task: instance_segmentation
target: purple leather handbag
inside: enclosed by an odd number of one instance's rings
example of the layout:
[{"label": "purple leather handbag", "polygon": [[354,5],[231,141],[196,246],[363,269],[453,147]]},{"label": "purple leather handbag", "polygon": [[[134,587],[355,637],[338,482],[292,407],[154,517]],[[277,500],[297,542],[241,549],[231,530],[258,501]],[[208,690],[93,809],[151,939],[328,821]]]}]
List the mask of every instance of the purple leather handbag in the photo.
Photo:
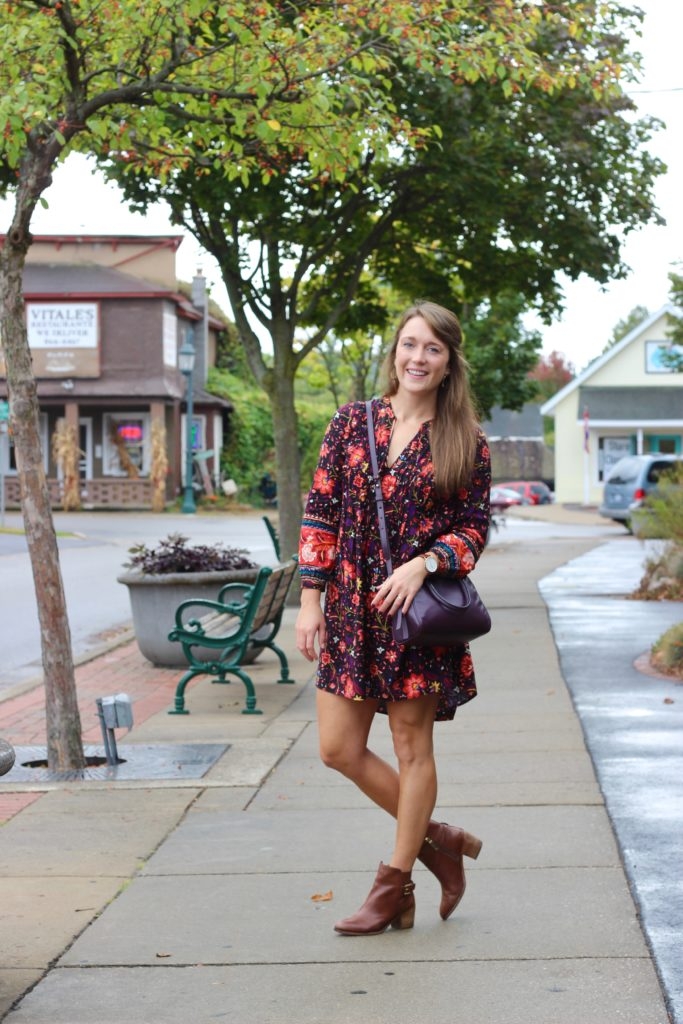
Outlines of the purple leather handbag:
[{"label": "purple leather handbag", "polygon": [[467,643],[489,632],[491,628],[490,615],[472,581],[466,577],[454,578],[439,577],[425,580],[406,613],[398,612],[392,617],[392,632],[397,643],[422,646],[454,646]]},{"label": "purple leather handbag", "polygon": [[[455,646],[467,643],[489,632],[491,628],[490,615],[475,586],[469,577],[449,577],[437,576],[425,580],[406,613],[399,611],[392,616],[392,634],[397,643],[416,646]],[[384,504],[378,469],[371,401],[366,402],[368,435],[375,497],[377,507],[381,543],[388,575],[393,571],[384,511]]]}]

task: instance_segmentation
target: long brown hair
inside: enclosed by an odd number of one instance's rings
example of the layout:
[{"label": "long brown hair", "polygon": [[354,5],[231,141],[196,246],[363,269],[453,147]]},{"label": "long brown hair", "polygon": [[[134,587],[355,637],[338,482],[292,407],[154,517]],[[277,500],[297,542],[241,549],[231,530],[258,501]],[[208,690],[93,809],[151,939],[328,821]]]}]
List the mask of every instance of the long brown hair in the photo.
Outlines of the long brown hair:
[{"label": "long brown hair", "polygon": [[447,346],[449,354],[448,372],[437,392],[437,410],[430,429],[430,439],[435,485],[438,492],[445,495],[451,494],[461,487],[469,485],[475,460],[479,430],[479,424],[469,383],[469,368],[462,352],[462,331],[458,320],[453,312],[435,303],[425,300],[418,300],[405,311],[396,329],[393,342],[384,362],[384,370],[388,383],[386,394],[389,398],[398,392],[398,380],[395,369],[395,357],[400,334],[408,320],[416,316],[422,317],[436,336]]}]

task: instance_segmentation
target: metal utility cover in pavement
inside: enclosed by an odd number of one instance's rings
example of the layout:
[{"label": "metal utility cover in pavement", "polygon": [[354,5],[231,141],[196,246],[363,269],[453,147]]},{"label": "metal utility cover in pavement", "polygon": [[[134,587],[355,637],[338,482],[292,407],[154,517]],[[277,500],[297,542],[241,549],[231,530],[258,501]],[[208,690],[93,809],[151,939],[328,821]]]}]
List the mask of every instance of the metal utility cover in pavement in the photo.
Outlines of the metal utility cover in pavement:
[{"label": "metal utility cover in pavement", "polygon": [[[230,744],[179,744],[157,745],[129,744],[119,748],[118,753],[123,762],[112,765],[106,763],[66,772],[55,772],[46,767],[25,767],[29,763],[46,760],[47,754],[45,747],[15,747],[16,758],[14,766],[3,778],[2,782],[48,782],[82,780],[118,781],[185,779],[201,778],[229,748]],[[86,758],[106,759],[102,747],[85,747],[84,751]]]}]

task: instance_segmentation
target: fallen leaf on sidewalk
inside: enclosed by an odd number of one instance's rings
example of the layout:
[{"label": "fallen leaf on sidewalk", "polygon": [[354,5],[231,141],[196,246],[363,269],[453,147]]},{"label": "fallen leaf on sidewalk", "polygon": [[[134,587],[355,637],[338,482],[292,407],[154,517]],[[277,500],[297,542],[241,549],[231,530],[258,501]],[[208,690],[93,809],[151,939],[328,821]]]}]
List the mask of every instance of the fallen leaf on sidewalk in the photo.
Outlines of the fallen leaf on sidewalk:
[{"label": "fallen leaf on sidewalk", "polygon": [[172,956],[173,954],[172,953],[162,952],[157,952],[156,955],[157,958],[167,958]]},{"label": "fallen leaf on sidewalk", "polygon": [[316,893],[310,897],[312,901],[319,902],[329,901],[333,899],[333,891],[331,890],[324,894]]}]

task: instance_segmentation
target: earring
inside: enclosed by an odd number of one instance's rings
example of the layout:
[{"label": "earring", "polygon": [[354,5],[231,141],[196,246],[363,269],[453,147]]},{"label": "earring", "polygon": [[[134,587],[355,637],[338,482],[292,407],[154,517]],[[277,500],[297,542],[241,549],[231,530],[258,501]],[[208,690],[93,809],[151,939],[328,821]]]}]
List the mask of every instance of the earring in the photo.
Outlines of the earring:
[{"label": "earring", "polygon": [[449,373],[445,373],[440,384],[440,386],[443,390],[447,385],[447,380],[449,376]]}]

